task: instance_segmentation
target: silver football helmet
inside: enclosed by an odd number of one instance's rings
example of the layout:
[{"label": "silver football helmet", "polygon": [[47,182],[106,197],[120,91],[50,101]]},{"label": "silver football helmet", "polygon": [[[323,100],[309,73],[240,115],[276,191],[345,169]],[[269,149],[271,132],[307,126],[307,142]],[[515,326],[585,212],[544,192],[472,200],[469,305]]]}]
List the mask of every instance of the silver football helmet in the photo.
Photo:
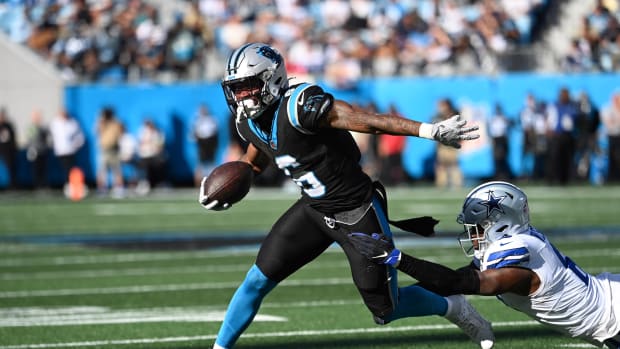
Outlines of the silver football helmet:
[{"label": "silver football helmet", "polygon": [[254,119],[258,117],[267,109],[278,100],[288,87],[288,80],[284,60],[280,53],[274,48],[268,45],[260,43],[249,43],[235,50],[228,59],[224,78],[222,84],[226,100],[231,111],[239,121],[247,118]]},{"label": "silver football helmet", "polygon": [[462,211],[457,218],[457,222],[464,225],[465,230],[459,237],[459,241],[466,255],[471,257],[482,258],[487,247],[492,243],[503,237],[522,233],[528,231],[530,218],[527,197],[521,189],[510,183],[499,181],[492,181],[480,185],[472,190],[467,196],[462,207]]}]

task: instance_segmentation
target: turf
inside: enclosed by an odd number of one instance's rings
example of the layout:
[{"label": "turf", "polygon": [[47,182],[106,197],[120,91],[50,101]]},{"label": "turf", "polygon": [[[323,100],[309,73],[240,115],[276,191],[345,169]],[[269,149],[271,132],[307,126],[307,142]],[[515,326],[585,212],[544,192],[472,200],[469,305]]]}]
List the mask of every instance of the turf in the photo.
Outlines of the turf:
[{"label": "turf", "polygon": [[[118,200],[90,197],[80,202],[69,202],[54,192],[42,195],[0,193],[0,349],[53,348],[208,348],[212,344],[228,300],[252,263],[258,243],[273,221],[297,198],[293,193],[254,189],[246,199],[227,212],[207,212],[196,203],[195,192],[187,190],[156,193],[147,197]],[[459,330],[439,316],[401,320],[384,327],[376,327],[353,287],[345,258],[338,248],[332,248],[278,287],[266,298],[258,317],[237,344],[239,348],[475,348]],[[620,188],[611,186],[555,188],[525,186],[529,195],[533,224],[551,236],[552,241],[586,271],[593,273],[604,271],[620,272]],[[390,217],[397,219],[429,214],[441,220],[436,238],[411,238],[399,232],[396,243],[412,254],[455,267],[468,263],[454,238],[460,227],[454,221],[466,190],[442,191],[428,188],[388,188]],[[588,347],[580,341],[564,337],[504,306],[492,297],[469,297],[481,313],[493,322],[497,338],[496,348],[551,348]],[[401,275],[400,284],[415,282],[411,278]]]}]

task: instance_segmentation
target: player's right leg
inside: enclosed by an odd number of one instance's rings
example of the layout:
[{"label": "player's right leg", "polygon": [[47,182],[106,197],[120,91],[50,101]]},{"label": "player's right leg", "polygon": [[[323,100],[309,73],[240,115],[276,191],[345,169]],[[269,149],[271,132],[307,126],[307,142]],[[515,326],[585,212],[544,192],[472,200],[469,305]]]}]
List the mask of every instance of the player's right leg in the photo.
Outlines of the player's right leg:
[{"label": "player's right leg", "polygon": [[321,254],[334,241],[322,234],[319,229],[314,228],[315,222],[310,219],[306,213],[307,207],[303,202],[298,201],[278,220],[263,242],[259,251],[255,265],[251,267],[244,280],[231,299],[223,322],[217,336],[214,349],[231,349],[245,329],[249,326],[258,311],[263,299],[278,283]]},{"label": "player's right leg", "polygon": [[[486,320],[461,296],[444,297],[416,285],[397,288],[396,271],[389,266],[376,264],[363,257],[347,240],[335,236],[336,240],[340,243],[349,261],[354,281],[366,305],[373,314],[373,318],[377,324],[385,324],[402,318],[435,315],[444,317],[459,327],[476,343],[484,349],[492,348],[494,342],[494,338],[490,323]],[[337,230],[341,234],[351,231],[369,233],[380,232],[391,237],[390,228],[385,215],[379,202],[375,200],[371,208],[358,222],[351,226]]]}]

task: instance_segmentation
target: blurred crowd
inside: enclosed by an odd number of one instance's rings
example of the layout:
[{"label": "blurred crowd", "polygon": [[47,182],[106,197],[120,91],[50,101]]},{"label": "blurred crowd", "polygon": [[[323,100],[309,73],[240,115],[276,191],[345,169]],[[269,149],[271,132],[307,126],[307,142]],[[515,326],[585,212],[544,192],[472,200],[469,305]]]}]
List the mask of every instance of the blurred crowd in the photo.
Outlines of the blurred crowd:
[{"label": "blurred crowd", "polygon": [[564,57],[562,64],[563,70],[569,72],[589,72],[593,71],[608,72],[612,72],[620,70],[620,4],[618,0],[597,0],[596,5],[592,12],[583,17],[580,26],[579,35],[572,39],[569,52]]},{"label": "blurred crowd", "polygon": [[[143,80],[220,78],[222,60],[232,50],[249,41],[266,42],[278,48],[284,55],[291,75],[323,78],[340,87],[346,87],[362,76],[448,75],[497,72],[501,55],[531,43],[550,0],[411,0],[407,1],[335,0],[175,0],[176,10],[161,12],[164,7],[154,1],[136,0],[12,0],[0,2],[0,28],[14,41],[25,45],[57,66],[68,81],[134,81]],[[209,67],[216,75],[208,76]]]}]

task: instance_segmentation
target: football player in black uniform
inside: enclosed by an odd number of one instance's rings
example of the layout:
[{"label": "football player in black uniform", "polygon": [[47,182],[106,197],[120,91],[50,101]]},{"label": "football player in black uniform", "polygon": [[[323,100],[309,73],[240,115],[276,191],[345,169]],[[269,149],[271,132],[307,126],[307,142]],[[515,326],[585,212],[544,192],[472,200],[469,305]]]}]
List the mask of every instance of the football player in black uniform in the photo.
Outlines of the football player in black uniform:
[{"label": "football player in black uniform", "polygon": [[[349,131],[422,137],[436,140],[458,148],[460,141],[478,138],[477,127],[464,127],[466,122],[458,115],[436,124],[427,124],[386,114],[375,114],[355,109],[348,103],[338,100],[318,86],[306,83],[289,86],[283,58],[276,49],[262,43],[248,43],[234,51],[229,57],[222,85],[228,105],[235,116],[237,131],[250,144],[241,160],[250,163],[258,174],[271,160],[301,188],[302,197],[280,217],[264,240],[254,264],[232,298],[213,348],[231,348],[256,315],[262,300],[277,284],[314,259],[336,241],[347,255],[354,283],[377,324],[385,324],[403,317],[434,315],[444,316],[464,330],[469,337],[484,348],[491,348],[494,339],[490,324],[478,314],[462,295],[445,298],[418,286],[398,287],[395,268],[372,263],[357,251],[346,237],[351,232],[391,234],[385,206],[385,192],[364,173],[359,164],[360,152]],[[208,199],[200,189],[199,203],[209,210],[222,210],[230,207],[229,203]]]}]

